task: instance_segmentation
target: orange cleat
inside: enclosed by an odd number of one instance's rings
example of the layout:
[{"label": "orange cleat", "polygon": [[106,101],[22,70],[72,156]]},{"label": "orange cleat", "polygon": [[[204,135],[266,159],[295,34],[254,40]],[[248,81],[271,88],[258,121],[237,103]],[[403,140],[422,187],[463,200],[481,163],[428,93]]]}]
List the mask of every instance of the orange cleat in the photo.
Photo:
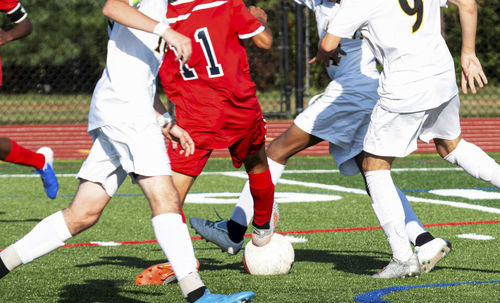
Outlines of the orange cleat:
[{"label": "orange cleat", "polygon": [[[177,280],[176,279],[175,275],[170,263],[163,263],[159,264],[153,265],[144,270],[136,277],[135,282],[136,285],[159,285],[171,283]],[[197,259],[197,268],[198,270],[200,265]]]}]

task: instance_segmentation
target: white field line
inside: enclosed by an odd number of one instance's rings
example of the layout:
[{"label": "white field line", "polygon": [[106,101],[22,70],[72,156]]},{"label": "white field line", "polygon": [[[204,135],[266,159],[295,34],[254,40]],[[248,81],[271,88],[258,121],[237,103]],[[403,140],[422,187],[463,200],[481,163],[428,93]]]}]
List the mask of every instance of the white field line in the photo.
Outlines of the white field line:
[{"label": "white field line", "polygon": [[[422,198],[410,196],[407,196],[408,200],[412,202],[436,204],[437,205],[445,205],[459,208],[476,210],[491,213],[500,214],[500,209],[496,208],[477,205],[460,202]],[[331,185],[309,182],[296,181],[281,178],[278,183],[302,186],[312,188],[318,188],[341,192],[359,194],[366,194],[365,190],[344,187],[336,185]],[[459,168],[402,168],[400,169],[392,169],[396,172],[417,171],[451,171],[462,170]],[[235,172],[206,172],[201,174],[206,175],[224,175],[232,177],[247,178],[247,174],[242,172],[237,171]],[[283,173],[335,173],[339,170],[290,170]],[[0,178],[15,177],[20,178],[39,177],[38,175],[32,174],[16,174],[12,175],[0,175]],[[58,177],[75,177],[75,174],[57,174]]]},{"label": "white field line", "polygon": [[[424,171],[459,171],[463,169],[459,168],[394,168],[390,171],[397,172],[401,172]],[[327,170],[285,170],[283,174],[289,174],[312,173],[341,173],[336,169],[329,169]],[[34,174],[0,174],[0,178],[38,178],[40,175],[32,173]],[[232,172],[203,172],[202,175],[213,175],[228,174],[232,174]],[[55,174],[59,177],[76,177],[76,174]],[[236,173],[243,174],[239,172],[234,172]]]},{"label": "white field line", "polygon": [[[459,208],[476,210],[491,213],[500,214],[500,209],[496,208],[477,205],[460,202],[422,198],[410,196],[406,196],[409,201],[414,202],[427,203],[439,205],[445,205],[454,207]],[[361,194],[366,195],[366,191],[364,190],[353,188],[349,188],[336,185],[331,185],[309,182],[305,182],[285,179],[281,178],[278,182],[282,184],[285,184],[301,186],[312,188],[317,188],[330,190],[335,191],[348,193]],[[247,178],[246,173],[232,172],[223,173],[223,175],[242,178]]]}]

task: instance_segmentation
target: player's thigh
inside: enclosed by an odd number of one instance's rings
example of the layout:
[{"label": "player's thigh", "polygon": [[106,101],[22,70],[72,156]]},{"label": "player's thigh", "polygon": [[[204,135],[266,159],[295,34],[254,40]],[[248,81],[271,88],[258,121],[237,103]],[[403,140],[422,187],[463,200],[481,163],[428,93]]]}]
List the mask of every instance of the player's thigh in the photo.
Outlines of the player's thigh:
[{"label": "player's thigh", "polygon": [[300,114],[294,119],[294,124],[303,131],[311,135],[327,141],[343,149],[352,149],[353,145],[362,143],[369,123],[373,107],[376,101],[371,94],[340,91],[333,91],[329,90],[328,94],[324,94],[313,102]]},{"label": "player's thigh", "polygon": [[304,131],[294,124],[292,124],[285,132],[281,134],[270,143],[268,147],[267,152],[268,157],[280,163],[281,163],[297,153],[311,146],[315,145],[323,140]]},{"label": "player's thigh", "polygon": [[388,157],[404,157],[417,149],[417,139],[420,134],[422,125],[425,120],[426,112],[406,113],[398,113],[388,111],[377,105],[373,111],[366,135],[364,139],[363,150],[373,155]]},{"label": "player's thigh", "polygon": [[254,173],[263,172],[267,167],[267,159],[265,155],[266,124],[265,119],[260,118],[255,121],[253,128],[248,131],[243,138],[233,144],[228,148],[232,159],[233,164],[237,169],[244,163],[247,172],[254,171]]},{"label": "player's thigh", "polygon": [[156,123],[146,122],[141,123],[125,123],[114,125],[102,126],[101,131],[105,134],[108,141],[115,151],[121,166],[128,174],[134,174],[144,176],[152,176],[171,175],[170,161],[166,149],[164,136]]},{"label": "player's thigh", "polygon": [[78,172],[77,177],[82,180],[86,180],[95,183],[100,184],[108,196],[112,197],[126,178],[128,174],[123,169],[120,163],[120,156],[119,154],[106,136],[99,128],[90,132],[93,138],[93,144],[89,154]]},{"label": "player's thigh", "polygon": [[461,139],[461,132],[459,112],[460,108],[460,103],[458,95],[457,95],[449,101],[434,109],[428,111],[428,114],[422,128],[422,132],[419,138],[424,142],[428,142],[432,139],[435,139],[434,142],[438,151],[441,156],[446,155],[453,150]]},{"label": "player's thigh", "polygon": [[172,170],[179,173],[190,176],[196,176],[200,175],[210,156],[213,150],[211,149],[204,149],[196,148],[193,154],[187,157],[183,154],[180,153],[180,149],[174,150],[170,144],[168,148],[168,154],[171,162]]},{"label": "player's thigh", "polygon": [[180,205],[178,193],[173,183],[171,175],[163,175],[161,176],[138,176],[136,180],[149,202],[154,216],[163,213],[180,213],[181,206]]},{"label": "player's thigh", "polygon": [[62,211],[67,225],[72,235],[74,235],[88,228],[97,222],[103,210],[111,198],[106,192],[102,185],[100,184],[85,180],[81,180],[77,191],[71,203],[67,208]]}]

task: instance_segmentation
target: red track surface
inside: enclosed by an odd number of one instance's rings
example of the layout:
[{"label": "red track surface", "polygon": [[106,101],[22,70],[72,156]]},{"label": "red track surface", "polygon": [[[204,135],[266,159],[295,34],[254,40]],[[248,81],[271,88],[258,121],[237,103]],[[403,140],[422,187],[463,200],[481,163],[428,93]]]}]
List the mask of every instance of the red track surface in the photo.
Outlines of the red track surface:
[{"label": "red track surface", "polygon": [[[0,137],[7,137],[13,139],[23,146],[30,149],[35,150],[42,146],[49,146],[54,150],[56,159],[65,159],[82,158],[86,156],[92,143],[91,138],[86,132],[87,124],[80,124],[78,125],[20,125],[0,126]],[[462,132],[465,139],[479,146],[487,152],[500,152],[500,118],[492,118],[490,119],[462,119]],[[269,122],[267,127],[268,133],[268,142],[283,132],[291,125],[292,121],[281,121],[277,122]],[[328,145],[325,141],[298,154],[300,155],[328,155]],[[434,144],[423,144],[419,142],[417,153],[426,153],[435,152]],[[229,155],[226,150],[215,150],[213,156],[219,157]]]}]

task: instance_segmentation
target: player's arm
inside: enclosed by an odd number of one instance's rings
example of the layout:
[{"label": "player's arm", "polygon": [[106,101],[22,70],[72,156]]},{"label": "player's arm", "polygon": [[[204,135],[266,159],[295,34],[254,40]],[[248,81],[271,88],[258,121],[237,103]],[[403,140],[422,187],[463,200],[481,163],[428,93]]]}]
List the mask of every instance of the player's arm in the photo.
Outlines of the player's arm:
[{"label": "player's arm", "polygon": [[27,15],[27,13],[23,6],[20,3],[17,7],[6,13],[11,22],[15,24],[13,28],[8,31],[4,31],[0,29],[0,46],[12,41],[23,38],[27,36],[31,33],[33,28],[32,24]]},{"label": "player's arm", "polygon": [[252,37],[252,40],[257,47],[268,50],[271,48],[273,40],[272,33],[270,29],[267,25],[267,15],[264,10],[258,7],[254,6],[250,6],[249,9],[250,13],[259,20],[264,27],[264,31]]},{"label": "player's arm", "polygon": [[475,48],[477,21],[477,4],[475,0],[450,0],[448,1],[458,6],[461,26],[462,30],[462,39],[461,60],[462,72],[461,83],[462,91],[466,94],[468,89],[467,86],[469,86],[472,93],[476,94],[475,80],[480,88],[481,87],[488,83],[487,79],[484,73],[480,62],[476,55]]},{"label": "player's arm", "polygon": [[175,47],[177,51],[177,56],[176,60],[182,60],[183,64],[187,62],[192,52],[190,39],[170,28],[168,24],[161,22],[159,22],[145,15],[130,5],[129,0],[107,0],[101,12],[107,17],[125,26],[136,29],[156,34],[161,37],[169,44]]},{"label": "player's arm", "polygon": [[184,153],[186,157],[194,153],[195,147],[194,142],[190,136],[187,131],[178,126],[169,114],[166,108],[159,98],[158,94],[155,95],[153,106],[156,112],[157,118],[157,122],[160,126],[163,134],[168,140],[172,142],[173,149],[176,150],[180,144],[181,149],[180,154]]}]

